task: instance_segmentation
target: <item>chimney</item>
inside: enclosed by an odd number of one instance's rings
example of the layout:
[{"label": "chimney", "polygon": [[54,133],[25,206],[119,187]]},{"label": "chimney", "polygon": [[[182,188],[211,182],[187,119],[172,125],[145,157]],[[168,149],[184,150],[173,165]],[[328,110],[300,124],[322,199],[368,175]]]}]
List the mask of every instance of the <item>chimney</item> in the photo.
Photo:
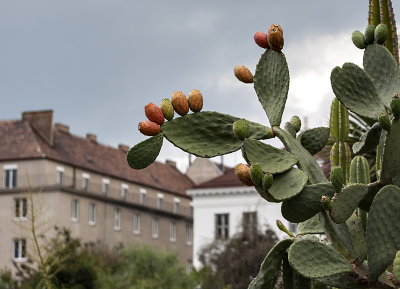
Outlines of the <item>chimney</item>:
[{"label": "chimney", "polygon": [[65,133],[69,133],[69,126],[61,123],[55,123],[55,129],[56,129],[61,132]]},{"label": "chimney", "polygon": [[120,144],[119,143],[118,148],[119,150],[125,153],[127,153],[129,151],[129,147],[128,145]]},{"label": "chimney", "polygon": [[87,133],[86,135],[86,139],[94,143],[97,143],[97,136],[95,134]]},{"label": "chimney", "polygon": [[22,115],[22,120],[24,121],[28,121],[31,126],[36,133],[46,141],[49,145],[53,145],[53,110],[44,110],[42,111],[37,111],[23,112]]},{"label": "chimney", "polygon": [[176,164],[177,166],[176,162],[168,159],[166,160],[166,164],[171,166],[175,168],[176,168]]}]

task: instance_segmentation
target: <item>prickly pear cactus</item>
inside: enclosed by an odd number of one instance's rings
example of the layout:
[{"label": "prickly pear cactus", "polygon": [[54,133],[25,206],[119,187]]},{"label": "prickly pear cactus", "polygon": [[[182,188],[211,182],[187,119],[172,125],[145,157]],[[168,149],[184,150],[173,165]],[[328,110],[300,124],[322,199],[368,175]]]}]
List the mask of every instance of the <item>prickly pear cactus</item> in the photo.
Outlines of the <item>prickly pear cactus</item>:
[{"label": "prickly pear cactus", "polygon": [[[282,126],[282,118],[289,90],[289,71],[285,55],[281,50],[261,43],[259,38],[255,37],[256,43],[264,50],[251,81],[237,76],[240,81],[254,86],[255,92],[269,120],[268,126],[220,113],[208,111],[190,113],[174,119],[172,113],[160,127],[160,133],[132,147],[127,156],[128,164],[135,169],[143,169],[155,160],[161,148],[163,137],[183,150],[200,157],[212,157],[240,150],[247,163],[236,166],[245,169],[246,179],[237,171],[238,177],[245,185],[252,185],[265,201],[281,203],[282,216],[291,222],[298,223],[297,235],[290,234],[279,221],[278,228],[288,233],[288,238],[276,244],[266,257],[256,278],[249,284],[250,289],[273,289],[280,273],[286,289],[325,288],[398,288],[400,239],[400,189],[396,184],[400,184],[400,104],[398,96],[400,89],[400,70],[394,57],[394,44],[391,52],[382,44],[392,40],[376,28],[377,23],[371,21],[365,32],[353,33],[353,42],[364,51],[363,68],[349,62],[332,70],[331,85],[336,98],[332,101],[329,128],[316,128],[302,131],[299,117],[293,117]],[[363,117],[375,120],[375,124],[351,148],[347,142],[349,133],[349,110]],[[333,142],[331,153],[331,172],[329,181],[313,156],[327,144],[329,135]],[[378,181],[372,183],[369,174],[370,168],[366,159],[361,155],[377,148]],[[371,20],[376,13],[376,6],[391,5],[390,1],[374,1],[370,0]],[[286,149],[276,148],[260,140],[278,137]],[[279,33],[284,34],[280,25],[273,25],[280,28]],[[392,26],[387,35],[393,34]]]}]

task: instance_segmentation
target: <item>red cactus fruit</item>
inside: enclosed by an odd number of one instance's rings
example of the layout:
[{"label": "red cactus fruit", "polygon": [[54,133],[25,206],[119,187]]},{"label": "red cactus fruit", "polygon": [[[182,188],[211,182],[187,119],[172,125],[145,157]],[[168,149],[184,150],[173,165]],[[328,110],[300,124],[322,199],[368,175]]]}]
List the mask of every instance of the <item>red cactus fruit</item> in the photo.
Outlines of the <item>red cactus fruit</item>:
[{"label": "red cactus fruit", "polygon": [[159,132],[160,134],[160,125],[157,124],[157,123],[150,121],[141,121],[138,126],[138,130],[143,134],[149,136],[153,136],[158,134]]},{"label": "red cactus fruit", "polygon": [[203,98],[201,92],[198,90],[191,90],[191,91],[188,96],[188,100],[189,106],[191,111],[196,112],[202,111],[201,110],[203,106]]},{"label": "red cactus fruit", "polygon": [[161,125],[164,123],[164,116],[162,111],[158,106],[151,102],[145,106],[145,114],[146,116],[149,120],[158,124]]},{"label": "red cactus fruit", "polygon": [[172,93],[171,102],[175,111],[180,115],[182,116],[187,114],[189,110],[189,106],[188,101],[185,95],[180,91],[177,91]]},{"label": "red cactus fruit", "polygon": [[284,45],[283,31],[280,25],[275,25],[273,24],[269,27],[268,32],[268,42],[271,49],[275,51],[280,52],[282,49]]},{"label": "red cactus fruit", "polygon": [[268,35],[266,33],[260,32],[256,32],[254,35],[254,39],[257,45],[261,47],[266,49],[270,48],[268,42]]}]

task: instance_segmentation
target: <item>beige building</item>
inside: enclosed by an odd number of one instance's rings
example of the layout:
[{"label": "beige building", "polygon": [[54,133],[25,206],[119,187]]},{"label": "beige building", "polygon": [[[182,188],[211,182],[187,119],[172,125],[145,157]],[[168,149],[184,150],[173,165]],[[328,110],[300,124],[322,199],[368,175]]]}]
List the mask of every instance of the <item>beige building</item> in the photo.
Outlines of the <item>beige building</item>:
[{"label": "beige building", "polygon": [[127,146],[121,145],[117,149],[98,143],[95,135],[89,134],[84,138],[71,134],[67,125],[52,123],[53,111],[24,112],[21,120],[7,121],[0,122],[0,200],[0,268],[8,267],[12,270],[12,261],[23,262],[28,258],[29,239],[17,232],[18,222],[26,222],[27,208],[27,201],[24,194],[29,184],[34,191],[41,191],[46,204],[46,217],[59,227],[69,228],[74,236],[81,238],[82,242],[102,243],[111,249],[134,242],[149,244],[155,247],[163,247],[177,252],[182,262],[188,266],[192,263],[192,231],[193,218],[190,198],[185,191],[193,186],[192,180],[180,173],[171,161],[166,164],[155,162],[147,168],[139,171],[129,168],[126,161]]}]

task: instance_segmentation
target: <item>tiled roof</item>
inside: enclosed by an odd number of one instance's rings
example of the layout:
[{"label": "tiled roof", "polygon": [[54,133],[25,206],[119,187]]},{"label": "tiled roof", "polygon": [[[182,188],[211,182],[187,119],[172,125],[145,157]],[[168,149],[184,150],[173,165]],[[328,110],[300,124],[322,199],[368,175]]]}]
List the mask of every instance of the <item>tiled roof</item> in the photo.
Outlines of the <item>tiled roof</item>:
[{"label": "tiled roof", "polygon": [[27,120],[16,120],[14,121],[0,121],[0,161],[8,160],[31,159],[44,158],[56,161],[120,179],[174,193],[186,195],[186,190],[191,188],[193,185],[192,181],[173,166],[159,162],[155,162],[145,169],[139,170],[134,170],[129,167],[126,160],[126,153],[121,150],[92,141],[54,128],[54,133],[53,146],[47,142],[34,131]]},{"label": "tiled roof", "polygon": [[235,187],[244,186],[246,185],[242,184],[236,176],[234,170],[234,168],[228,168],[230,169],[226,169],[224,174],[223,175],[206,182],[200,184],[194,187],[193,189],[216,188],[227,187]]}]

